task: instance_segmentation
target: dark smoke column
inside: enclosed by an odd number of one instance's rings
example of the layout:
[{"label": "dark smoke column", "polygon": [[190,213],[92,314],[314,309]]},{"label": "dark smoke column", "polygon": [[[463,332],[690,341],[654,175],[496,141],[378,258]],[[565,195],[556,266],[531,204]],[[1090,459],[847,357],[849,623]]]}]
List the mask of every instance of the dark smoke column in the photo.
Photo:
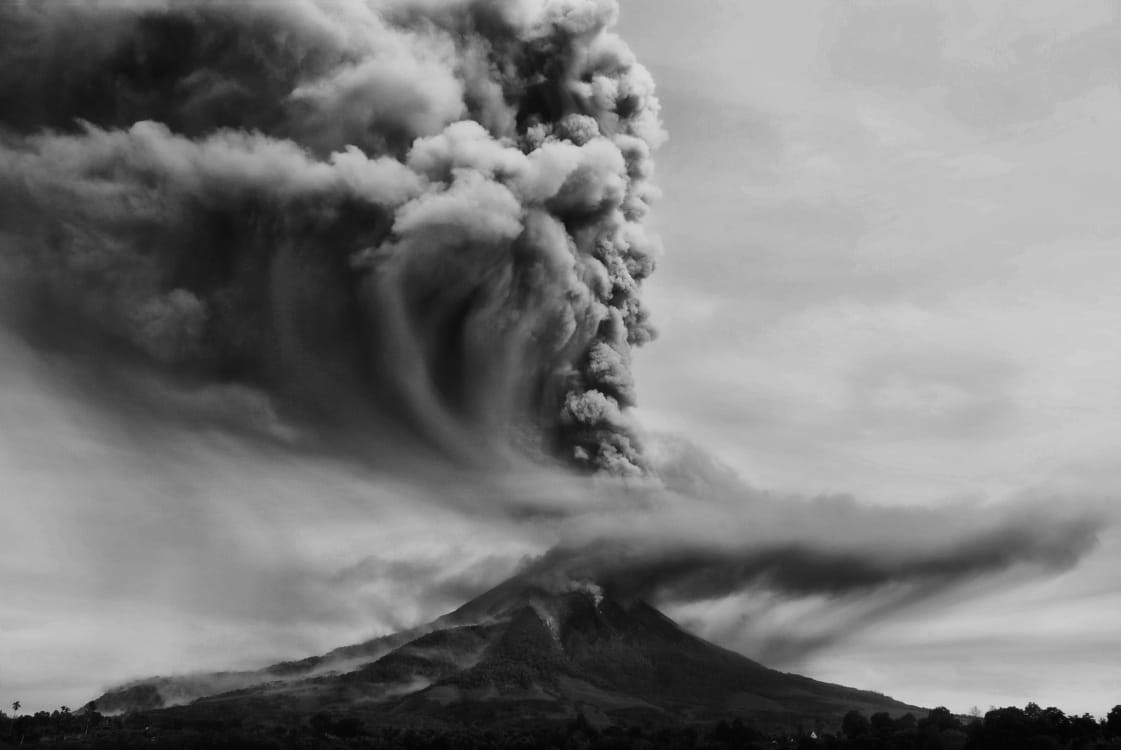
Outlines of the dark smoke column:
[{"label": "dark smoke column", "polygon": [[644,467],[627,408],[634,404],[630,349],[654,337],[638,288],[653,269],[653,242],[640,225],[653,193],[651,151],[664,139],[652,79],[612,29],[618,10],[613,0],[291,0],[280,2],[97,0],[80,3],[5,3],[0,11],[0,268],[6,288],[20,290],[22,326],[73,324],[163,367],[216,379],[251,383],[293,403],[327,411],[343,397],[363,400],[441,446],[537,444],[589,469],[626,475]]}]

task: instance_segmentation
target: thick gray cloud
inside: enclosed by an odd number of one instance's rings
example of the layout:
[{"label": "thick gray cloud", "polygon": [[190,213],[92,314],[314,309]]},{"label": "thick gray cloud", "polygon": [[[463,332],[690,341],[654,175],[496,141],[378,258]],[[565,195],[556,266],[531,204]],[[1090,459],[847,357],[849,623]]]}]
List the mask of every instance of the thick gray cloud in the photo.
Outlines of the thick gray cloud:
[{"label": "thick gray cloud", "polygon": [[417,3],[310,0],[282,4],[187,2],[170,5],[141,2],[4,4],[0,88],[0,213],[4,224],[5,287],[23,331],[65,347],[68,337],[109,356],[127,355],[206,380],[243,383],[269,392],[288,410],[339,420],[364,410],[460,458],[492,460],[510,449],[553,454],[590,469],[633,474],[643,469],[636,431],[626,412],[636,401],[628,372],[630,348],[653,338],[638,289],[653,269],[654,242],[639,226],[652,196],[650,152],[664,140],[651,78],[611,29],[617,14],[612,2]]}]

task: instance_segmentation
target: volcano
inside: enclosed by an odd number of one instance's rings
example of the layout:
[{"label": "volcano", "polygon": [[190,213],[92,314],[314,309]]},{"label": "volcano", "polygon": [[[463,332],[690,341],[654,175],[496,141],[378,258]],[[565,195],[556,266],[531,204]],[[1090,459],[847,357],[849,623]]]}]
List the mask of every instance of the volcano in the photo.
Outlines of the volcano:
[{"label": "volcano", "polygon": [[692,635],[645,601],[622,602],[605,595],[592,583],[568,583],[559,591],[517,576],[427,625],[298,661],[280,663],[257,671],[216,673],[146,679],[112,689],[96,700],[101,712],[131,712],[164,709],[196,716],[235,716],[256,719],[308,716],[323,711],[361,715],[364,720],[387,724],[494,724],[527,720],[565,720],[580,716],[597,723],[703,721],[734,716],[783,725],[809,719],[834,724],[849,710],[895,714],[924,711],[878,693],[850,688],[778,671]]}]

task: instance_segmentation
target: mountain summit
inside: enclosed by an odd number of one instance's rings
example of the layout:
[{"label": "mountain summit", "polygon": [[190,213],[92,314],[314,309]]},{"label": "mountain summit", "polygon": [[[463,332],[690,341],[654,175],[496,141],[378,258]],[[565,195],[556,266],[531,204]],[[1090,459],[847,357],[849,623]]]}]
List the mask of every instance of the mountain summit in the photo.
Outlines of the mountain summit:
[{"label": "mountain summit", "polygon": [[261,715],[361,710],[387,722],[498,722],[528,718],[565,719],[581,714],[593,721],[694,720],[738,716],[777,721],[819,719],[834,722],[850,709],[898,714],[917,709],[885,696],[777,671],[692,635],[644,601],[624,603],[605,595],[594,583],[572,583],[550,588],[518,575],[428,625],[300,661],[280,663],[261,670],[148,679],[113,689],[96,700],[101,711],[136,711],[180,705],[189,711]]}]

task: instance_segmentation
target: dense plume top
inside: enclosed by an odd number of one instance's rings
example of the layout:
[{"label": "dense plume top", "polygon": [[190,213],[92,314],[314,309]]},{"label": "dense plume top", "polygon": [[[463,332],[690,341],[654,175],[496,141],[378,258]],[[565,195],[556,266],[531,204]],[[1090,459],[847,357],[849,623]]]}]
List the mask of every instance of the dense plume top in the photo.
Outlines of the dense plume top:
[{"label": "dense plume top", "polygon": [[652,80],[611,28],[618,10],[609,0],[290,0],[281,3],[192,0],[104,0],[82,3],[4,3],[0,13],[0,276],[23,330],[65,342],[82,341],[200,378],[255,384],[319,415],[365,408],[456,454],[492,453],[517,438],[589,468],[628,474],[644,467],[627,409],[635,402],[629,351],[654,336],[638,288],[653,269],[654,242],[640,225],[653,195],[651,151],[663,138]]}]

